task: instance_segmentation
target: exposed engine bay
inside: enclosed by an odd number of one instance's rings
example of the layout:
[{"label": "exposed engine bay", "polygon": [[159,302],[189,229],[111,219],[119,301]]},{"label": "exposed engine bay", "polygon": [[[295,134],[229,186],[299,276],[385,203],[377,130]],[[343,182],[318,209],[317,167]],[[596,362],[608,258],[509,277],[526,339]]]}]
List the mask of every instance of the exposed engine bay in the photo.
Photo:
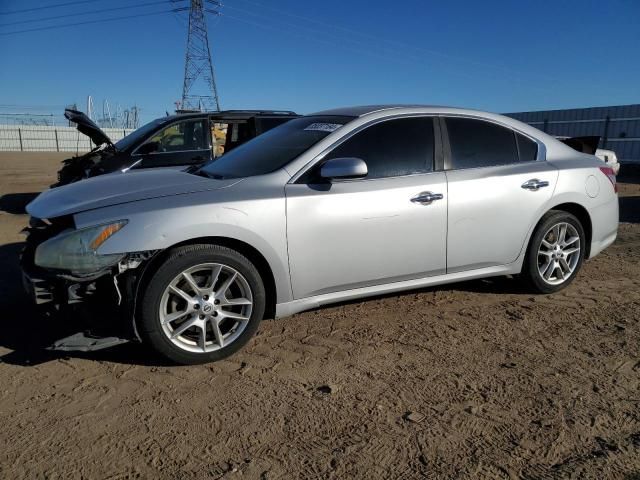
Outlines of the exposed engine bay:
[{"label": "exposed engine bay", "polygon": [[104,160],[114,156],[115,151],[112,145],[102,145],[83,155],[76,156],[62,161],[62,166],[58,173],[58,182],[50,186],[53,188],[75,182],[93,176],[107,172],[102,171],[101,166]]}]

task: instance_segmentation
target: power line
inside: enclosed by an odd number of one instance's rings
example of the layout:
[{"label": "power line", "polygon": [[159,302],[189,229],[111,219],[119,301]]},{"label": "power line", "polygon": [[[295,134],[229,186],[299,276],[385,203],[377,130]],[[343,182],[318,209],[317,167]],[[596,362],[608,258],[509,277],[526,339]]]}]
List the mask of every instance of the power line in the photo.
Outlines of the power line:
[{"label": "power line", "polygon": [[[278,18],[274,23],[279,23],[289,28],[322,35],[323,39],[316,38],[315,40],[324,43],[344,47],[344,42],[349,42],[354,45],[363,48],[366,53],[375,52],[374,56],[381,56],[380,53],[383,49],[395,57],[400,56],[410,57],[413,60],[419,60],[419,56],[403,51],[399,51],[395,48],[385,46],[373,48],[372,43],[368,41],[349,38],[344,38],[336,39],[338,43],[325,40],[327,37],[327,31],[314,28],[296,23],[292,23]],[[253,11],[246,10],[228,5],[225,5],[225,8],[235,10],[244,14],[259,18],[273,20],[272,18],[264,15],[264,13],[257,13]],[[254,24],[254,22],[225,14],[226,17],[230,18],[250,24]],[[261,20],[261,23],[255,25],[262,27],[265,20]],[[286,33],[293,33],[290,30]],[[299,16],[291,14],[291,16]]]},{"label": "power line", "polygon": [[[241,1],[271,11],[280,15],[284,15],[336,30],[341,30],[355,36],[369,39],[369,42],[373,41],[389,45],[395,45],[395,47],[385,47],[389,50],[396,52],[398,48],[402,48],[404,53],[408,53],[407,49],[413,50],[414,53],[421,53],[436,56],[447,59],[451,61],[464,63],[478,67],[494,70],[499,69],[515,78],[522,79],[526,75],[505,65],[494,64],[483,62],[434,50],[428,49],[392,39],[383,38],[347,27],[321,21],[314,18],[308,17],[293,13],[266,5],[253,0],[239,0]],[[540,74],[534,74],[535,77],[548,81],[554,81],[554,78]],[[241,9],[226,5],[227,8],[234,8],[240,11]],[[348,39],[354,42],[359,42],[358,40],[352,39]],[[244,11],[252,15],[257,14]],[[528,73],[525,77],[529,78]]]},{"label": "power line", "polygon": [[131,9],[139,8],[154,5],[170,3],[172,0],[162,0],[134,5],[130,5],[105,9],[101,9],[83,12],[72,13],[48,17],[43,17],[35,19],[25,20],[10,23],[0,24],[0,27],[12,26],[20,24],[41,22],[46,21],[77,16],[88,15],[113,11]]},{"label": "power line", "polygon": [[[419,56],[417,52],[410,52],[400,48],[373,46],[370,42],[366,44],[352,38],[342,38],[331,36],[327,36],[326,32],[315,29],[277,20],[282,25],[271,25],[263,19],[259,22],[223,13],[224,17],[260,28],[299,37],[311,41],[350,51],[360,55],[376,57],[386,62],[410,66],[418,66],[425,60]],[[451,74],[469,79],[476,79],[479,71],[464,71],[448,69]],[[490,72],[481,72],[486,76],[497,79],[501,78],[502,72],[494,72],[495,68]],[[549,92],[549,88],[541,86],[534,86],[530,89]],[[321,33],[325,34],[322,38],[315,36],[310,36],[309,33],[317,34]],[[447,67],[441,66],[437,68],[442,73]],[[231,8],[228,4],[224,8]],[[241,9],[233,8],[240,11]]]},{"label": "power line", "polygon": [[[405,54],[398,52],[386,54],[380,50],[368,48],[362,48],[358,49],[350,46],[348,41],[345,45],[344,39],[336,39],[332,41],[326,38],[311,37],[305,32],[318,33],[318,31],[286,23],[282,26],[270,25],[264,22],[257,22],[227,14],[223,14],[224,18],[227,18],[260,28],[283,33],[319,43],[348,50],[357,54],[375,57],[385,61],[407,65],[415,65],[418,57]],[[357,48],[363,45],[354,44]]]},{"label": "power line", "polygon": [[73,5],[90,3],[94,3],[102,0],[80,0],[82,1],[77,1],[57,4],[31,8],[10,11],[0,12],[0,15],[7,15],[19,13],[28,12],[50,8],[54,8],[68,6]]},{"label": "power line", "polygon": [[0,32],[0,36],[5,36],[24,33],[62,28],[79,26],[81,25],[103,23],[126,19],[135,18],[158,15],[175,12],[177,9],[172,9],[155,12],[145,13],[141,14],[129,15],[104,19],[86,21],[63,24],[29,29],[6,32]]}]

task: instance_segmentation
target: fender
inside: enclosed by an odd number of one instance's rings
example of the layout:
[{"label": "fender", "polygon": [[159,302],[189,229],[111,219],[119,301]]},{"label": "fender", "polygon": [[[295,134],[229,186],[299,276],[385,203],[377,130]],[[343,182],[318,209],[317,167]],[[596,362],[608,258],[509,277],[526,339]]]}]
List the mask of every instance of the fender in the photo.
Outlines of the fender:
[{"label": "fender", "polygon": [[203,237],[222,237],[247,243],[257,250],[267,261],[273,273],[277,292],[277,302],[285,302],[293,299],[289,274],[286,241],[285,199],[281,196],[257,200],[228,201],[223,204],[207,203],[199,196],[206,196],[207,192],[181,197],[172,197],[170,205],[164,199],[152,199],[129,204],[124,212],[116,206],[83,212],[74,217],[77,228],[124,219],[130,221],[127,225],[106,241],[98,250],[99,254],[122,253],[155,250],[165,250],[177,244]]},{"label": "fender", "polygon": [[[602,250],[599,238],[604,235],[608,237],[610,233],[606,227],[601,236],[593,217],[593,212],[602,210],[606,210],[605,217],[610,214],[613,219],[611,228],[615,230],[617,226],[617,214],[611,210],[617,210],[617,198],[605,189],[613,190],[600,178],[601,193],[595,197],[589,197],[586,193],[585,187],[587,178],[593,175],[594,171],[590,168],[579,170],[564,170],[559,162],[555,164],[560,168],[559,175],[554,192],[550,200],[541,207],[537,213],[523,242],[520,255],[523,258],[534,230],[544,215],[549,211],[563,204],[575,204],[581,207],[586,211],[591,223],[592,233],[589,259]],[[615,206],[610,205],[613,201]]]}]

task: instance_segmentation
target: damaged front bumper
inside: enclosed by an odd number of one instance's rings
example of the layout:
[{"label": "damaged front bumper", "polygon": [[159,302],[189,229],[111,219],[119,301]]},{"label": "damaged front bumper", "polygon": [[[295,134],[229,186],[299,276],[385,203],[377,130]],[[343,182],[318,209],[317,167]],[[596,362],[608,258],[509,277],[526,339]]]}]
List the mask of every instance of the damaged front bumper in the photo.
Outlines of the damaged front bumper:
[{"label": "damaged front bumper", "polygon": [[74,222],[71,218],[62,218],[49,222],[32,218],[29,227],[23,231],[27,237],[21,257],[22,277],[24,288],[42,313],[48,316],[66,320],[78,321],[82,327],[82,331],[54,342],[50,348],[54,350],[76,350],[83,351],[96,350],[132,340],[139,340],[135,325],[135,301],[142,274],[148,260],[152,258],[155,252],[138,252],[125,255],[115,264],[89,274],[42,268],[35,264],[35,253],[38,245],[65,230]]}]

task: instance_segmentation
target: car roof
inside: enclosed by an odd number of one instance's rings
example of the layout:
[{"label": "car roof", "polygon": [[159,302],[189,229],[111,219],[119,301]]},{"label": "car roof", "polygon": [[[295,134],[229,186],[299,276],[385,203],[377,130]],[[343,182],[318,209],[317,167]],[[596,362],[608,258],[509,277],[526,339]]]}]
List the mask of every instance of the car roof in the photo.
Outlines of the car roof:
[{"label": "car roof", "polygon": [[360,125],[367,121],[381,119],[398,114],[416,115],[414,114],[465,116],[481,119],[502,125],[528,135],[544,144],[548,158],[572,158],[579,153],[546,133],[514,118],[494,113],[478,110],[465,108],[429,105],[381,104],[375,105],[355,106],[321,111],[308,116],[344,116],[352,118],[351,124]]},{"label": "car roof", "polygon": [[382,104],[378,105],[370,105],[346,107],[331,109],[318,112],[309,115],[319,115],[323,116],[327,115],[359,117],[368,114],[386,110],[406,108],[432,108],[436,106],[430,105],[395,104],[389,104],[387,105]]},{"label": "car roof", "polygon": [[199,112],[180,111],[176,114],[163,117],[166,121],[172,121],[177,119],[192,118],[213,117],[221,119],[247,119],[259,116],[271,116],[294,117],[300,116],[293,111],[281,110],[225,110],[221,111]]}]

